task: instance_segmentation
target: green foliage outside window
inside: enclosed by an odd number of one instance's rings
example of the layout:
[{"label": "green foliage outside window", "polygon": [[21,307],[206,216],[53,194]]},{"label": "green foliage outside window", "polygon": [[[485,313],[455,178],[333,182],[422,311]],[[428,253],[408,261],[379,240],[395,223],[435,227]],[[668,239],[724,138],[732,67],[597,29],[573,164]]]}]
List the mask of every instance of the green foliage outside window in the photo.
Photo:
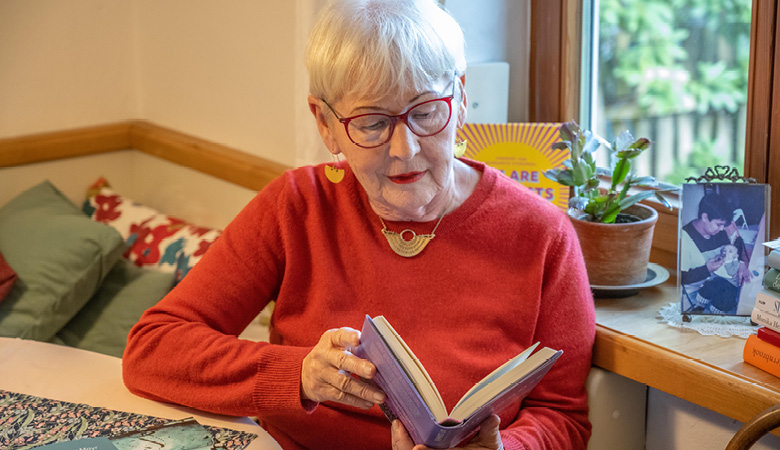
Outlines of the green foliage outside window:
[{"label": "green foliage outside window", "polygon": [[[747,96],[751,10],[751,0],[599,0],[599,49],[598,88],[603,108],[603,119],[615,124],[605,135],[622,132],[617,128],[626,122],[675,115],[690,115],[699,120],[704,116],[744,114]],[[679,155],[677,163],[682,164],[717,161],[725,153],[732,155],[742,153],[738,151],[722,151],[716,156],[717,149],[710,141],[715,136],[703,136],[695,132],[694,154]],[[676,169],[678,177],[683,169]],[[739,161],[726,161],[733,165]]]}]

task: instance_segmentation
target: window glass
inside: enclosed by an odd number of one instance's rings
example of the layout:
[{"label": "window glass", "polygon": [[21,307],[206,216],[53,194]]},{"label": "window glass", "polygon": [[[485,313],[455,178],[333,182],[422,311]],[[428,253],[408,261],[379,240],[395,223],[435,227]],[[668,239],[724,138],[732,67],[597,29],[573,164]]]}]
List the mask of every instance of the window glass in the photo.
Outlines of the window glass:
[{"label": "window glass", "polygon": [[[585,6],[584,42],[591,44],[585,47],[583,62],[584,86],[582,123],[610,141],[622,131],[628,129],[636,136],[647,137],[654,142],[652,149],[636,160],[635,167],[640,174],[654,176],[666,183],[679,184],[687,177],[701,175],[706,168],[719,164],[737,167],[743,174],[749,54],[750,48],[751,0],[596,0]],[[608,166],[608,152],[597,152],[598,165]]]}]

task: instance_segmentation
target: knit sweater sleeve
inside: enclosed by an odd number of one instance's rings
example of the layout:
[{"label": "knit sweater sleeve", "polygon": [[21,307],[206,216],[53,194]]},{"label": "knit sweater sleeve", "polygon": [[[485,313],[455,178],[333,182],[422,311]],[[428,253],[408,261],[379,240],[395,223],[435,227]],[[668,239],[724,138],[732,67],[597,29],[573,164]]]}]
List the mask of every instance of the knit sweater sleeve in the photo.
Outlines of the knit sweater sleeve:
[{"label": "knit sweater sleeve", "polygon": [[543,261],[543,284],[534,340],[554,349],[561,349],[565,352],[540,383],[525,400],[515,422],[502,431],[502,439],[506,449],[584,449],[590,435],[590,429],[585,382],[591,366],[592,348],[595,336],[595,317],[593,300],[578,240],[568,220],[561,220],[555,233],[557,237],[551,240]]},{"label": "knit sweater sleeve", "polygon": [[280,247],[277,202],[283,201],[284,180],[278,180],[270,185],[244,208],[187,276],[159,303],[147,311],[130,333],[123,360],[123,378],[128,389],[138,395],[160,401],[177,403],[220,414],[264,416],[304,410],[299,393],[301,362],[311,348],[276,345],[237,339],[238,335],[269,301],[275,299],[283,271],[283,256]]}]

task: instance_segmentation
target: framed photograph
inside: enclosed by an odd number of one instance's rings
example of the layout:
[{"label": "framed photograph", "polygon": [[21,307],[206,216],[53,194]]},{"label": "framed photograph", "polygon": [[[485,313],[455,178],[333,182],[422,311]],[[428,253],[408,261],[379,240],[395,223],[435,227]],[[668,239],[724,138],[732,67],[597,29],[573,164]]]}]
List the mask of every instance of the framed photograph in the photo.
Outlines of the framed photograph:
[{"label": "framed photograph", "polygon": [[711,315],[750,316],[758,292],[761,288],[764,272],[764,246],[768,233],[766,227],[769,215],[770,187],[765,184],[730,182],[683,183],[679,216],[678,264],[678,282],[682,315]]}]

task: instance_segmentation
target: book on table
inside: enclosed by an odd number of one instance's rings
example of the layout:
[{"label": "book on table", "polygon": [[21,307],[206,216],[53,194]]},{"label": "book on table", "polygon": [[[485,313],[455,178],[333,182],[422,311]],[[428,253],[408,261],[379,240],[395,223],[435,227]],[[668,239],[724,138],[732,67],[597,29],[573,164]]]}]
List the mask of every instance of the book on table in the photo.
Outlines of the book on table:
[{"label": "book on table", "polygon": [[360,345],[356,350],[356,356],[369,360],[377,367],[377,373],[373,380],[386,394],[386,403],[380,406],[390,420],[399,418],[416,444],[424,444],[433,448],[449,448],[457,444],[474,432],[483,420],[491,414],[522,400],[540,381],[563,352],[545,347],[534,352],[540,344],[535,344],[496,369],[474,385],[449,412],[433,382],[417,357],[383,316],[373,318],[366,316],[363,326]]},{"label": "book on table", "polygon": [[780,270],[780,248],[773,248],[767,256],[766,263],[769,267]]},{"label": "book on table", "polygon": [[747,340],[743,350],[743,359],[746,363],[758,368],[775,376],[780,378],[780,348],[766,341],[761,339],[756,335],[750,335]]},{"label": "book on table", "polygon": [[57,442],[33,448],[32,450],[117,450],[157,449],[172,448],[178,450],[211,450],[216,448],[212,436],[208,430],[191,417],[183,420],[174,420],[164,423],[125,431],[114,435]]},{"label": "book on table", "polygon": [[762,288],[756,292],[756,299],[754,307],[759,310],[776,316],[780,316],[780,292],[776,292],[765,288]]},{"label": "book on table", "polygon": [[780,316],[771,313],[763,310],[757,307],[754,307],[751,313],[751,321],[758,325],[772,329],[772,330],[780,332]]},{"label": "book on table", "polygon": [[770,268],[766,273],[763,280],[763,284],[766,289],[771,290],[780,294],[780,270],[775,268]]},{"label": "book on table", "polygon": [[758,328],[756,333],[757,337],[763,341],[771,344],[779,348],[780,348],[780,333],[767,327],[761,326],[763,327]]},{"label": "book on table", "polygon": [[[192,450],[203,449],[242,450],[257,438],[256,434],[227,428],[201,425],[195,418],[171,419],[92,406],[84,403],[75,403],[8,391],[0,389],[0,424],[5,418],[12,421],[0,426],[0,449],[20,448],[19,443],[23,441],[25,449],[43,448],[55,450],[77,450],[81,449],[110,450],[125,450],[136,447],[141,443],[147,444],[153,440],[165,445],[164,449]],[[20,416],[18,405],[28,406]]]}]

